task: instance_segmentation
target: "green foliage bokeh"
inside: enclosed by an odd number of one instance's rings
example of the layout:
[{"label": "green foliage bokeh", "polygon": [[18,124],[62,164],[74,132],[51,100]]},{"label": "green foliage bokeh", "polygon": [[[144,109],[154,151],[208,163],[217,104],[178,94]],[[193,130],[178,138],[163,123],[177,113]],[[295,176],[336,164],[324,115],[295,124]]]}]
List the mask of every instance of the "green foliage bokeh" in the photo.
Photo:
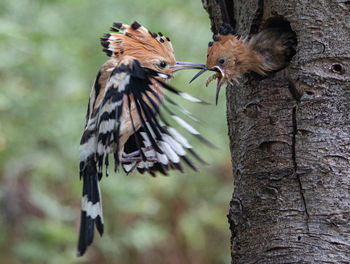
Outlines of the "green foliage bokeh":
[{"label": "green foliage bokeh", "polygon": [[168,177],[159,176],[154,178],[136,173],[127,176],[123,173],[112,173],[101,181],[105,219],[105,233],[102,238],[96,235],[93,245],[83,258],[75,257],[80,216],[81,182],[78,175],[78,159],[79,141],[83,129],[88,98],[94,78],[99,68],[107,59],[99,43],[99,37],[106,33],[113,22],[133,23],[134,19],[154,32],[160,31],[171,39],[178,60],[205,63],[207,44],[211,36],[209,18],[199,1],[142,0],[132,1],[110,0],[95,1],[87,0],[1,0],[0,5],[0,216],[0,249],[1,263],[13,264],[26,263],[229,263],[229,231],[226,216],[232,189],[231,167],[228,143],[224,91],[220,97],[219,104],[216,108],[214,102],[215,88],[213,83],[207,89],[204,84],[208,74],[192,83],[187,84],[196,71],[179,72],[170,83],[174,86],[213,104],[208,106],[185,104],[202,122],[195,127],[219,148],[211,150],[194,140],[193,144],[209,165],[198,165],[200,172],[194,173],[187,167],[184,174],[174,172]]}]

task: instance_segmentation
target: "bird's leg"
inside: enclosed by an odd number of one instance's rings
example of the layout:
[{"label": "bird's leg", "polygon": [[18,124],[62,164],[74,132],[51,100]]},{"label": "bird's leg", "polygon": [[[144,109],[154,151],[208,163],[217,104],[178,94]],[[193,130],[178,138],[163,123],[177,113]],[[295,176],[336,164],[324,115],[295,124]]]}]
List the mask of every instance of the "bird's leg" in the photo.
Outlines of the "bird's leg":
[{"label": "bird's leg", "polygon": [[141,156],[137,156],[139,157],[130,157],[124,158],[123,156],[120,160],[121,163],[125,163],[140,162],[142,160]]},{"label": "bird's leg", "polygon": [[122,155],[123,158],[136,157],[134,156],[140,155],[140,151],[139,150],[129,153],[127,153],[123,152]]},{"label": "bird's leg", "polygon": [[[120,161],[123,163],[136,162],[137,164],[142,161],[143,161],[140,150],[136,150],[136,151],[129,153],[127,153],[123,152]],[[152,146],[148,146],[141,149],[143,153],[149,151],[153,149],[153,147]],[[155,156],[151,157],[146,157],[146,161],[152,162],[156,162],[157,160]]]},{"label": "bird's leg", "polygon": [[130,172],[134,171],[141,161],[137,161],[139,162],[135,162],[135,163],[130,170]]},{"label": "bird's leg", "polygon": [[[140,155],[140,150],[136,150],[136,151],[129,153],[127,153],[123,152],[122,155],[123,158],[126,158],[138,156]],[[142,149],[143,152],[148,151],[154,148],[152,146],[148,146],[143,148]]]},{"label": "bird's leg", "polygon": [[[126,158],[122,157],[120,160],[121,163],[130,163],[134,162],[138,163],[144,160],[142,158],[141,156],[136,156],[138,157],[130,157]],[[151,162],[157,162],[157,160],[155,156],[153,157],[146,157],[146,160],[144,161]]]}]

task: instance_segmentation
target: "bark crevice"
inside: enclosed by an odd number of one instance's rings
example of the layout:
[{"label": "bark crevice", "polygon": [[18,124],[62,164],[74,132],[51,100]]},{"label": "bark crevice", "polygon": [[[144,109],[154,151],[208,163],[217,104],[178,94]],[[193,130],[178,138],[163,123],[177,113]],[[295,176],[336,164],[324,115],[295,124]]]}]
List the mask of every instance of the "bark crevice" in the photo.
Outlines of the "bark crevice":
[{"label": "bark crevice", "polygon": [[[220,6],[222,18],[222,22],[225,23],[230,24],[235,30],[236,22],[235,24],[234,11],[233,13],[234,7],[234,2],[230,0],[218,0],[218,2]],[[217,33],[216,31],[215,33]]]},{"label": "bark crevice", "polygon": [[264,0],[259,0],[257,4],[257,8],[253,19],[252,22],[250,29],[250,34],[257,34],[259,31],[261,25],[264,12]]},{"label": "bark crevice", "polygon": [[305,222],[308,234],[310,233],[309,222],[309,214],[306,200],[302,183],[300,176],[298,172],[298,166],[296,156],[296,137],[298,129],[297,126],[297,109],[298,105],[297,105],[293,108],[292,113],[292,122],[293,126],[292,141],[292,157],[294,168],[294,174],[298,182],[300,195],[301,196],[301,200],[303,204],[305,215]]}]

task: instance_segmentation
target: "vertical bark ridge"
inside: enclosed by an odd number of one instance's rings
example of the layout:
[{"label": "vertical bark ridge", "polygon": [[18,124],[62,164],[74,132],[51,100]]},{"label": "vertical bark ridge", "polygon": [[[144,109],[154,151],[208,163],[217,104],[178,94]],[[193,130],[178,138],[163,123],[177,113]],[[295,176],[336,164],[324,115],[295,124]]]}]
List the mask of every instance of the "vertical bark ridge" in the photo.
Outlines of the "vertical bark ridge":
[{"label": "vertical bark ridge", "polygon": [[303,205],[305,212],[306,217],[305,218],[305,222],[308,234],[310,233],[309,224],[309,216],[308,209],[305,196],[304,197],[304,192],[300,176],[297,172],[298,170],[298,166],[296,156],[296,137],[298,129],[297,126],[297,107],[296,105],[293,109],[292,116],[293,129],[292,142],[292,158],[294,166],[294,173],[293,173],[297,180],[299,185],[301,199],[303,203]]}]

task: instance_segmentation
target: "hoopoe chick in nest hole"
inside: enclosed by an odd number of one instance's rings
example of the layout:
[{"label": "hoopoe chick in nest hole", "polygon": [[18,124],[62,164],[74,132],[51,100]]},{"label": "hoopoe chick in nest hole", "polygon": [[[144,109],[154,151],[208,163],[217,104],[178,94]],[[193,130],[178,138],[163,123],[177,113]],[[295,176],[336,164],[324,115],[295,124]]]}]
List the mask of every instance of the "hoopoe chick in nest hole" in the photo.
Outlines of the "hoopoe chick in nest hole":
[{"label": "hoopoe chick in nest hole", "polygon": [[281,28],[268,28],[253,36],[248,40],[242,38],[236,35],[234,31],[230,25],[226,24],[221,26],[218,35],[213,35],[213,41],[209,42],[208,46],[206,66],[194,76],[191,82],[207,70],[217,72],[207,79],[206,86],[212,81],[217,78],[216,105],[218,101],[218,97],[221,87],[226,84],[233,85],[234,80],[237,84],[244,73],[252,71],[260,75],[265,76],[270,72],[277,71],[287,66],[292,57],[295,55],[296,37],[292,31],[285,31]]},{"label": "hoopoe chick in nest hole", "polygon": [[[85,127],[80,144],[80,176],[83,180],[83,190],[80,231],[77,256],[82,256],[93,240],[95,227],[102,236],[104,228],[102,210],[102,204],[99,183],[102,177],[104,167],[108,177],[109,154],[114,155],[115,172],[120,165],[127,174],[135,170],[142,173],[146,172],[154,176],[157,171],[165,175],[169,170],[176,169],[183,172],[182,162],[187,164],[191,169],[196,170],[192,157],[200,162],[205,163],[193,149],[190,141],[173,127],[170,123],[177,123],[183,130],[209,146],[213,146],[210,142],[203,138],[198,131],[187,122],[175,114],[176,109],[188,118],[197,121],[189,112],[166,95],[165,90],[192,102],[203,103],[202,101],[186,93],[179,91],[165,83],[178,71],[184,69],[202,69],[205,65],[176,61],[170,39],[160,34],[152,33],[135,21],[131,26],[119,23],[114,23],[110,34],[106,34],[101,40],[102,49],[110,58],[102,67],[98,73],[91,91],[87,110]],[[191,153],[191,158],[186,154]]]}]

